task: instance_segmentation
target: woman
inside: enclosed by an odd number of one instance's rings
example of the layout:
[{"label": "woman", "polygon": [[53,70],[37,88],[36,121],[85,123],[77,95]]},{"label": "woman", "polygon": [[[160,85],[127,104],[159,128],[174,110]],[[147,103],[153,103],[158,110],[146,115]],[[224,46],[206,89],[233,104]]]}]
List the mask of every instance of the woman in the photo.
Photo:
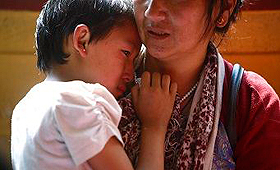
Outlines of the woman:
[{"label": "woman", "polygon": [[[223,59],[212,41],[217,33],[221,36],[226,33],[231,23],[235,21],[238,13],[244,2],[240,0],[160,0],[134,0],[134,11],[140,36],[146,48],[139,59],[139,66],[136,72],[138,77],[145,71],[153,73],[157,72],[170,75],[171,79],[178,84],[178,89],[171,118],[167,130],[165,138],[165,169],[268,169],[280,169],[280,154],[277,153],[280,149],[280,109],[279,98],[275,92],[262,77],[253,72],[245,71],[243,75],[237,101],[237,107],[235,124],[237,143],[235,148],[231,148],[225,128],[228,107],[229,85],[231,80],[232,64]],[[133,164],[137,163],[141,139],[141,132],[144,128],[136,114],[130,98],[125,98],[119,101],[123,109],[123,116],[119,126],[125,145],[125,149]],[[147,95],[147,102],[155,102]]]}]

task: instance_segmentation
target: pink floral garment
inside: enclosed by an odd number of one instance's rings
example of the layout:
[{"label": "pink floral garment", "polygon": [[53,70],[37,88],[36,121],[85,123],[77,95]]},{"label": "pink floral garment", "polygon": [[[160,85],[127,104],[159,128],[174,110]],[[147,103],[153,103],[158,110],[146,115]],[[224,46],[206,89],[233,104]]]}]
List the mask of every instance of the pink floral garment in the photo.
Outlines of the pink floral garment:
[{"label": "pink floral garment", "polygon": [[[217,53],[215,48],[211,43],[208,48],[208,52],[206,57],[203,77],[202,91],[199,99],[195,105],[193,112],[188,117],[180,111],[179,96],[176,96],[173,112],[167,129],[165,144],[165,159],[164,163],[167,170],[174,169],[203,169],[204,159],[210,134],[212,129],[216,103],[216,92],[217,70]],[[140,140],[141,124],[137,117],[130,97],[120,99],[119,103],[123,109],[123,115],[119,126],[125,145],[125,149],[133,164],[136,165],[138,157]]]}]

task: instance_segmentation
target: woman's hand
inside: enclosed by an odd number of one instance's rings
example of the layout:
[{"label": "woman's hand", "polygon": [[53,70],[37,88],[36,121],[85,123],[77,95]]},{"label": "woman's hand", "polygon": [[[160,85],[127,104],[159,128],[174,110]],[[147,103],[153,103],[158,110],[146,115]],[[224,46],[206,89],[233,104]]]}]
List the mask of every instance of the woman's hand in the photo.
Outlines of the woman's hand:
[{"label": "woman's hand", "polygon": [[166,131],[169,120],[173,109],[175,97],[177,89],[177,83],[171,83],[170,75],[162,75],[162,76],[158,73],[153,73],[152,75],[148,72],[144,72],[142,75],[141,84],[136,85],[132,89],[132,97],[136,111],[142,123],[142,128],[152,128],[153,130],[157,129],[157,130],[161,129]]}]

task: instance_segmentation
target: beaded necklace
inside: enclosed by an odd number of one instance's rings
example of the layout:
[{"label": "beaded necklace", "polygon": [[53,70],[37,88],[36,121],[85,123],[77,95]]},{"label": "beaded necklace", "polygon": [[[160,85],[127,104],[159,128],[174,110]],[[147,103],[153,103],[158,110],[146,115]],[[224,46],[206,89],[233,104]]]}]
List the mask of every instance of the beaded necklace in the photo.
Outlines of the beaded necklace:
[{"label": "beaded necklace", "polygon": [[179,104],[181,104],[183,102],[194,92],[198,85],[198,82],[196,82],[196,83],[184,96],[180,99]]}]

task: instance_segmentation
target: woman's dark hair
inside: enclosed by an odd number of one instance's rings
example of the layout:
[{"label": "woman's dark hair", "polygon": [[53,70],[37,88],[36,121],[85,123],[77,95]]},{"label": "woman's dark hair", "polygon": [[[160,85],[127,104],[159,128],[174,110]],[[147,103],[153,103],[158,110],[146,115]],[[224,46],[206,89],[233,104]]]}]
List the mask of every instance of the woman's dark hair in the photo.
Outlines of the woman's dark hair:
[{"label": "woman's dark hair", "polygon": [[90,42],[94,41],[96,42],[105,37],[111,31],[114,26],[120,25],[126,21],[124,20],[134,20],[132,4],[131,0],[49,0],[44,6],[37,20],[35,36],[35,40],[36,54],[38,58],[37,63],[37,67],[42,71],[49,71],[51,68],[53,63],[65,64],[69,55],[64,53],[63,48],[63,44],[68,36],[73,33],[77,25],[84,24],[89,27],[91,35]]}]

